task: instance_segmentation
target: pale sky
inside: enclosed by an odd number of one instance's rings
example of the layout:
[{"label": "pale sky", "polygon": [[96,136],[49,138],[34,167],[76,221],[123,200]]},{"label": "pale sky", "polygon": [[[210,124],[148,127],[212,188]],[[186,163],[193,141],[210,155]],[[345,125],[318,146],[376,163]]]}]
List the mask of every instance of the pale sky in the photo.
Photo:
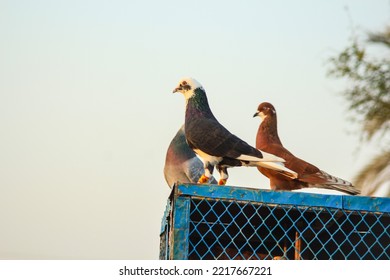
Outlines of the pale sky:
[{"label": "pale sky", "polygon": [[[267,101],[273,103],[278,113],[279,133],[284,144],[290,151],[333,175],[350,180],[370,157],[375,155],[375,146],[361,148],[355,126],[349,122],[344,99],[339,95],[347,83],[327,77],[328,58],[347,46],[354,23],[356,34],[364,41],[364,32],[381,30],[390,20],[390,4],[389,0],[273,1],[173,1],[98,1],[0,0],[0,259],[158,259],[160,225],[170,191],[163,177],[163,165],[168,144],[184,121],[184,96],[171,92],[182,76],[193,76],[205,87],[212,110],[221,123],[240,138],[254,145],[260,118],[252,118],[260,102]],[[268,181],[254,168],[230,169],[229,185],[268,189]]]}]

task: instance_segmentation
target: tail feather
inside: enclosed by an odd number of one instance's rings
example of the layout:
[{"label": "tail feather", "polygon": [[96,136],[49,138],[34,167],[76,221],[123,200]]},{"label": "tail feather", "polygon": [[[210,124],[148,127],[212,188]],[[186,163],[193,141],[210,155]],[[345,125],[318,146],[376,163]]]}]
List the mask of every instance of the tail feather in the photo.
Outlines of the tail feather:
[{"label": "tail feather", "polygon": [[269,153],[259,150],[263,155],[263,158],[259,161],[281,162],[285,162],[285,159],[282,158],[277,156],[270,153]]},{"label": "tail feather", "polygon": [[329,174],[324,171],[320,170],[321,171],[317,173],[319,177],[320,177],[326,180],[326,182],[318,184],[309,184],[309,187],[318,187],[335,190],[346,193],[352,195],[356,195],[360,194],[360,190],[353,186],[351,182],[345,180],[335,176]]},{"label": "tail feather", "polygon": [[353,186],[345,185],[325,184],[321,184],[323,185],[309,185],[309,187],[317,188],[321,188],[334,190],[338,191],[352,195],[358,195],[360,194],[360,190],[359,190]]},{"label": "tail feather", "polygon": [[298,174],[294,171],[291,170],[284,166],[284,164],[279,162],[270,162],[260,161],[255,163],[257,167],[258,166],[259,166],[277,171],[292,179],[296,179],[298,176]]},{"label": "tail feather", "polygon": [[262,157],[253,156],[253,155],[242,154],[238,157],[236,159],[244,161],[249,161],[258,162],[262,161],[273,162],[285,162],[285,159],[282,158],[272,154],[259,150],[262,154]]},{"label": "tail feather", "polygon": [[297,173],[289,169],[284,165],[285,159],[266,152],[259,150],[262,153],[263,157],[261,158],[253,156],[243,154],[235,159],[240,160],[242,165],[245,166],[259,166],[277,171],[281,173],[290,178],[295,179],[299,176],[298,175]]}]

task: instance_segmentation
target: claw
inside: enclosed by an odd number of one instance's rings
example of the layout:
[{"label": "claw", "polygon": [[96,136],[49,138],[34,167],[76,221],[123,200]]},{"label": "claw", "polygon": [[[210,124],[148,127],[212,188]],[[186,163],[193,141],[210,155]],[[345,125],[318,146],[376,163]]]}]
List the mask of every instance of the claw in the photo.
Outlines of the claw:
[{"label": "claw", "polygon": [[210,178],[204,175],[204,174],[199,178],[198,183],[200,184],[204,184],[208,182]]}]

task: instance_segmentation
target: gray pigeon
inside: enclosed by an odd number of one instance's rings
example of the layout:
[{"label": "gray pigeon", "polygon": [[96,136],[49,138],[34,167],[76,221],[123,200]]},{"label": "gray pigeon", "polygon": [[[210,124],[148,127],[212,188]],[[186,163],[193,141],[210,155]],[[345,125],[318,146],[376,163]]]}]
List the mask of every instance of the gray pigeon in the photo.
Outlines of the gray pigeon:
[{"label": "gray pigeon", "polygon": [[[167,183],[170,188],[176,183],[197,183],[204,171],[203,165],[202,161],[198,158],[191,148],[187,144],[184,132],[184,125],[182,125],[175,136],[172,140],[168,148],[166,155],[164,170],[164,176]],[[210,184],[218,184],[214,177],[210,179]]]},{"label": "gray pigeon", "polygon": [[204,173],[198,181],[198,183],[207,183],[212,175],[215,166],[220,174],[219,185],[225,185],[228,178],[227,168],[237,166],[260,166],[278,171],[292,178],[297,178],[297,173],[283,166],[284,159],[256,149],[228,131],[225,127],[220,124],[214,116],[209,106],[206,93],[201,84],[194,79],[190,78],[186,78],[181,80],[173,92],[181,92],[184,96],[186,100],[185,125],[185,135],[189,146],[197,154],[201,157],[204,163]]}]

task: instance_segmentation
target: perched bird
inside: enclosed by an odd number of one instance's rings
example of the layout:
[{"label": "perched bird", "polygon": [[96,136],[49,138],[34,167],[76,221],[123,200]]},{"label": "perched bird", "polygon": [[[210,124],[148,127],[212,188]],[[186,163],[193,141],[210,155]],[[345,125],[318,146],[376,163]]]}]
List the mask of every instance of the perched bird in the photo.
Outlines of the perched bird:
[{"label": "perched bird", "polygon": [[262,167],[258,167],[259,171],[264,175],[270,179],[270,187],[274,190],[293,190],[305,188],[321,188],[337,190],[348,194],[355,195],[361,193],[349,182],[331,175],[321,170],[315,166],[301,159],[296,157],[282,145],[281,141],[278,135],[277,124],[277,118],[276,111],[273,105],[267,102],[259,104],[257,111],[253,117],[260,116],[262,120],[257,133],[256,140],[256,148],[263,150],[267,152],[283,158],[286,160],[285,165],[288,168],[293,170],[298,173],[298,177],[294,179],[268,169]]},{"label": "perched bird", "polygon": [[187,142],[191,149],[202,158],[204,165],[204,173],[198,181],[198,183],[207,183],[213,172],[215,165],[220,174],[219,185],[225,185],[228,178],[227,168],[235,166],[259,166],[272,169],[282,173],[289,177],[296,178],[297,174],[283,166],[284,159],[256,149],[228,131],[225,127],[220,124],[214,116],[209,106],[206,93],[201,84],[194,79],[190,78],[186,78],[181,80],[173,92],[179,92],[183,94],[186,100],[185,125],[185,134]]},{"label": "perched bird", "polygon": [[[184,132],[184,125],[182,125],[172,140],[167,150],[164,168],[164,176],[167,183],[170,188],[176,183],[197,183],[204,171],[202,162],[196,155],[191,148],[187,144]],[[210,179],[210,184],[218,184],[214,177]]]}]

